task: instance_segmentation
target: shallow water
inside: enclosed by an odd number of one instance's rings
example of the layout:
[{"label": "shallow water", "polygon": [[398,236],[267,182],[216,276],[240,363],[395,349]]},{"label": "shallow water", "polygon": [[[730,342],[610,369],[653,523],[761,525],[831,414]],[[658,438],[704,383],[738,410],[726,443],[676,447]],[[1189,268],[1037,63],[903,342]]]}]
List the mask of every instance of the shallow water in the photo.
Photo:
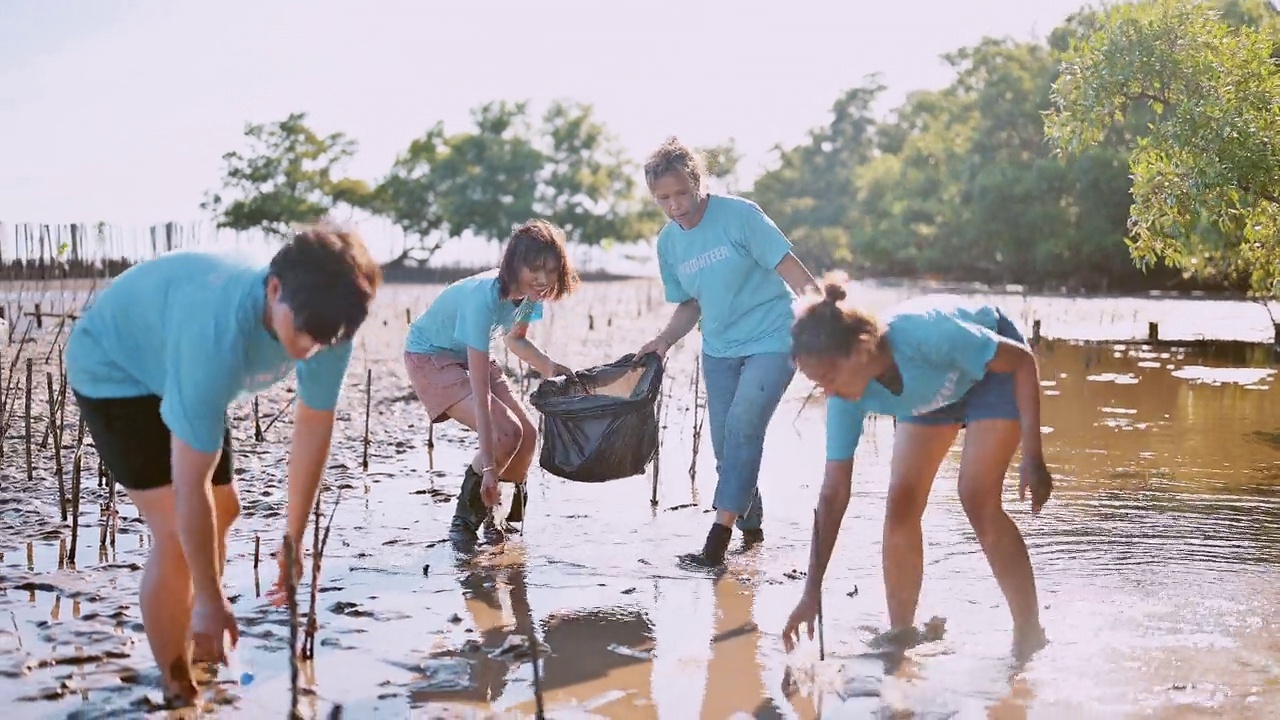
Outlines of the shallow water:
[{"label": "shallow water", "polygon": [[[1051,643],[1023,669],[1011,662],[1009,616],[955,494],[958,445],[939,473],[925,518],[926,572],[918,621],[945,617],[945,633],[893,665],[868,654],[866,641],[886,624],[879,549],[893,423],[875,420],[856,461],[855,492],[824,589],[824,662],[810,642],[788,658],[777,634],[799,596],[821,470],[822,409],[799,378],[774,419],[762,469],[767,542],[733,556],[722,578],[681,570],[675,555],[699,548],[706,531],[715,467],[705,436],[690,480],[694,341],[673,351],[656,508],[649,476],[596,485],[573,484],[535,471],[526,533],[473,559],[459,558],[443,540],[462,469],[475,440],[452,424],[437,427],[428,453],[425,422],[398,365],[405,307],[423,308],[436,289],[392,287],[352,367],[323,503],[326,519],[341,489],[317,599],[320,622],[316,660],[301,666],[303,714],[322,717],[340,702],[345,717],[428,717],[491,713],[532,716],[535,709],[528,636],[532,628],[540,641],[539,676],[551,717],[807,717],[1176,718],[1273,716],[1280,704],[1279,530],[1280,421],[1270,349],[1229,343],[1191,350],[1046,342],[1041,348],[1047,456],[1058,482],[1054,498],[1038,518],[1016,499],[1016,463],[1006,485],[1006,507],[1027,536]],[[114,717],[146,709],[155,681],[135,599],[146,548],[132,505],[119,496],[119,529],[100,552],[101,504],[107,494],[92,471],[85,476],[76,569],[65,568],[69,531],[58,520],[55,484],[40,465],[27,485],[20,415],[7,437],[0,492],[0,633],[0,697],[13,717]],[[232,534],[227,582],[243,625],[242,660],[255,675],[249,686],[219,685],[205,692],[206,709],[228,717],[278,716],[289,709],[288,617],[261,598],[274,579],[273,551],[283,512],[280,472],[289,423],[283,419],[257,444],[249,405],[238,406],[235,428],[244,516]],[[1003,298],[1015,318],[1041,317],[1045,336],[1145,337],[1149,311],[1166,327],[1198,328],[1248,340],[1271,331],[1259,305],[1179,300]],[[552,311],[534,338],[575,366],[609,361],[641,344],[666,318],[652,283],[592,283],[576,299]],[[375,374],[369,470],[361,471],[366,359]],[[858,294],[875,307],[913,290],[880,285]],[[287,398],[279,392],[260,398],[264,426]],[[76,426],[69,420],[63,460],[69,467]],[[262,565],[253,571],[255,532],[260,536]],[[299,599],[305,611],[311,584],[304,580]]]}]

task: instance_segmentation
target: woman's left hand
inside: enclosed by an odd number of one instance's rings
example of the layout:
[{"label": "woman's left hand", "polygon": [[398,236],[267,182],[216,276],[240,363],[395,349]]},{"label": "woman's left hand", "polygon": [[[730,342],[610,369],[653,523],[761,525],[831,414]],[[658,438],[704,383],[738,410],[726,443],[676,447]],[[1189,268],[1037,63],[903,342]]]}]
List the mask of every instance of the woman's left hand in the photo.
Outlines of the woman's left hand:
[{"label": "woman's left hand", "polygon": [[1020,487],[1019,500],[1025,500],[1029,488],[1032,496],[1032,514],[1037,514],[1050,498],[1053,487],[1053,480],[1041,454],[1025,455],[1020,466]]}]

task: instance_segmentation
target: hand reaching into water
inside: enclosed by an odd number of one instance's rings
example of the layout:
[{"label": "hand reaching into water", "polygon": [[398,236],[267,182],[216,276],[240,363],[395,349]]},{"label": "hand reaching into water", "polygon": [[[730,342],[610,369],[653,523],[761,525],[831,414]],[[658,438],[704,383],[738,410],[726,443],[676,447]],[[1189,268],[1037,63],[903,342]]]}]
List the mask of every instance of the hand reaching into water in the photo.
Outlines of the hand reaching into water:
[{"label": "hand reaching into water", "polygon": [[498,481],[497,471],[493,469],[488,469],[483,473],[481,487],[481,498],[485,505],[490,508],[497,506],[501,498]]},{"label": "hand reaching into water", "polygon": [[1041,455],[1031,455],[1023,458],[1020,467],[1020,488],[1019,499],[1025,501],[1027,490],[1031,489],[1033,514],[1037,514],[1050,498],[1053,487],[1052,477]]},{"label": "hand reaching into water", "polygon": [[233,648],[239,641],[238,625],[230,604],[225,597],[220,594],[217,598],[196,599],[193,605],[191,620],[191,636],[193,644],[193,656],[219,663],[226,663],[228,644],[228,640]]},{"label": "hand reaching into water", "polygon": [[[268,600],[274,607],[281,607],[287,604],[288,598],[286,584],[289,570],[286,566],[287,559],[283,542],[275,554],[278,566],[278,575],[277,579],[267,595]],[[299,545],[294,543],[292,575],[295,589],[302,578],[303,572],[302,553]]]},{"label": "hand reaching into water", "polygon": [[783,630],[782,636],[785,650],[789,653],[794,649],[799,639],[801,626],[807,625],[807,635],[809,640],[813,640],[816,623],[816,619],[818,611],[818,599],[806,592],[792,612]]}]

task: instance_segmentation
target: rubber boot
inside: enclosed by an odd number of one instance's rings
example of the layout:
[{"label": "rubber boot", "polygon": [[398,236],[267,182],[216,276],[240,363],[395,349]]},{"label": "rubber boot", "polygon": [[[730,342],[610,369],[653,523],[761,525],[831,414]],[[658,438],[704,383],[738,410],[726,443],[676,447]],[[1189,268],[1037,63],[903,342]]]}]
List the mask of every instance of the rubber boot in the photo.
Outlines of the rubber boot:
[{"label": "rubber boot", "polygon": [[686,563],[705,568],[718,568],[724,564],[725,556],[732,534],[732,528],[717,523],[713,523],[706,539],[702,552],[683,555],[680,559]]},{"label": "rubber boot", "polygon": [[450,540],[456,544],[474,544],[477,539],[477,533],[488,513],[481,496],[482,477],[468,464],[457,500],[455,511],[450,528]]}]

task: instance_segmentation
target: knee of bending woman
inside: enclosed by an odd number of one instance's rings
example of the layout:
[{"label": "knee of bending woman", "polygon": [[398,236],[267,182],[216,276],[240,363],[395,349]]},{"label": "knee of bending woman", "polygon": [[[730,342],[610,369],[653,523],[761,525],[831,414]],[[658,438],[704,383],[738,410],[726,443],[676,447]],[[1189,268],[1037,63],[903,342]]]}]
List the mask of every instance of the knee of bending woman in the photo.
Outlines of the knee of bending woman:
[{"label": "knee of bending woman", "polygon": [[524,436],[522,425],[511,418],[504,418],[499,420],[495,417],[495,444],[494,448],[495,462],[502,468],[514,458],[521,447]]},{"label": "knee of bending woman", "polygon": [[916,488],[903,484],[891,483],[888,492],[886,508],[886,525],[893,526],[908,524],[918,525],[921,521],[927,502],[927,494],[920,493]]},{"label": "knee of bending woman", "polygon": [[527,418],[522,418],[520,425],[521,434],[520,447],[520,451],[525,452],[530,452],[537,442],[538,438],[538,431],[536,426]]},{"label": "knee of bending woman", "polygon": [[238,493],[234,484],[225,485],[214,486],[213,491],[215,506],[219,527],[223,529],[228,528],[241,514],[241,504],[238,497]]},{"label": "knee of bending woman", "polygon": [[958,492],[961,505],[975,530],[979,530],[990,521],[1003,513],[1000,491],[999,485],[961,482]]}]

